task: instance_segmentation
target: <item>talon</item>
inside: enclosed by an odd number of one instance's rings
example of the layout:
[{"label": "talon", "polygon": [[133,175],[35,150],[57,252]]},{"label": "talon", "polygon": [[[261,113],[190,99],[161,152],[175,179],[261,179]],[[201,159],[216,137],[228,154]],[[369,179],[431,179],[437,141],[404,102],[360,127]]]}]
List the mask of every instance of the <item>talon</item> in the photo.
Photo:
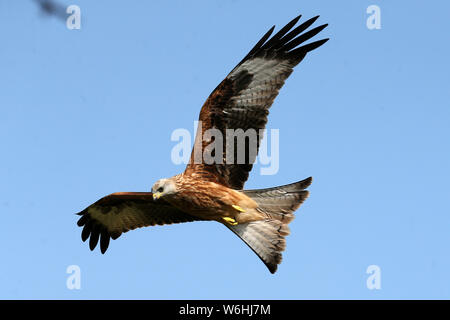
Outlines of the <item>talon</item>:
[{"label": "talon", "polygon": [[244,212],[246,211],[239,206],[237,205],[232,205],[232,207],[238,211],[243,212]]},{"label": "talon", "polygon": [[228,217],[222,217],[222,219],[228,223],[228,224],[233,225],[233,226],[238,224],[235,219]]}]

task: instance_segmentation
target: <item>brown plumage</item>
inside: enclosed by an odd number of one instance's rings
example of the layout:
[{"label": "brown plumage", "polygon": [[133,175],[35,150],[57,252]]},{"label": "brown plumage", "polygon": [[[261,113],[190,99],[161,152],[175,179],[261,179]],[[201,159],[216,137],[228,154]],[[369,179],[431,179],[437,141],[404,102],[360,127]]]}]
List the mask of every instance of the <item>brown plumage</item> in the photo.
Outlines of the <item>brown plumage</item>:
[{"label": "brown plumage", "polygon": [[[289,234],[288,224],[294,217],[293,213],[309,195],[305,189],[311,184],[311,178],[288,185],[266,189],[252,190],[242,190],[255,160],[262,137],[260,130],[265,128],[270,108],[280,89],[295,67],[308,53],[325,43],[328,39],[303,44],[327,26],[323,25],[304,33],[319,17],[315,17],[294,28],[301,16],[294,19],[271,38],[273,26],[244,58],[217,87],[208,98],[200,111],[198,128],[191,159],[184,172],[171,178],[158,180],[154,185],[151,192],[129,192],[115,193],[101,199],[79,213],[78,225],[83,227],[82,240],[86,241],[90,237],[89,248],[93,251],[99,240],[102,253],[106,251],[110,238],[115,239],[125,232],[140,227],[203,220],[213,220],[224,224],[244,241],[261,259],[273,274],[281,260],[281,253],[286,247],[285,237]],[[220,161],[209,163],[203,160],[202,156],[210,143],[204,138],[208,130],[215,130],[223,134],[223,152]],[[246,140],[244,147],[244,154],[238,154],[237,142],[234,136],[227,137],[227,129],[242,129],[245,133],[254,130],[256,139],[256,151],[252,149],[252,141]]]}]

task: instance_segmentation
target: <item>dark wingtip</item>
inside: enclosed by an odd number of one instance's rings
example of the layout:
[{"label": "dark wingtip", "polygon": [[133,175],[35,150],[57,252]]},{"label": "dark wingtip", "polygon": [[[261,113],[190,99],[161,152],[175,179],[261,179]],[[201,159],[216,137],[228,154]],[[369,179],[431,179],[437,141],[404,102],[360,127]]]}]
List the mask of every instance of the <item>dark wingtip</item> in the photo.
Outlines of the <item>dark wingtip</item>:
[{"label": "dark wingtip", "polygon": [[311,22],[310,25],[311,25],[321,16],[319,15],[316,16],[311,18],[307,21]]},{"label": "dark wingtip", "polygon": [[275,274],[277,270],[278,265],[276,264],[266,264],[266,265],[269,270],[271,274]]},{"label": "dark wingtip", "polygon": [[86,215],[82,215],[77,222],[77,225],[80,227],[84,226],[87,222],[88,220],[88,216]]},{"label": "dark wingtip", "polygon": [[313,180],[312,176],[309,177],[301,181],[300,182],[303,188],[304,189],[305,189],[310,186]]},{"label": "dark wingtip", "polygon": [[299,48],[300,49],[306,52],[308,52],[316,49],[326,43],[329,39],[330,38],[326,38],[326,39],[319,40],[308,44]]},{"label": "dark wingtip", "polygon": [[92,230],[89,241],[89,246],[91,251],[93,251],[97,245],[99,238],[100,235],[97,229],[94,226],[94,230]]},{"label": "dark wingtip", "polygon": [[110,235],[105,231],[106,230],[102,231],[100,239],[100,249],[102,254],[104,254],[106,252],[109,245],[110,239]]},{"label": "dark wingtip", "polygon": [[296,24],[300,19],[302,16],[301,14],[299,15],[290,21],[286,26],[290,25],[291,23],[292,25],[292,26]]},{"label": "dark wingtip", "polygon": [[81,238],[84,243],[87,239],[88,239],[91,232],[90,226],[88,221],[84,226],[84,227],[81,233]]},{"label": "dark wingtip", "polygon": [[301,15],[295,18],[288,23],[282,28],[270,39],[260,48],[269,50],[271,49],[275,49],[280,40],[283,37],[296,25],[301,16]]}]

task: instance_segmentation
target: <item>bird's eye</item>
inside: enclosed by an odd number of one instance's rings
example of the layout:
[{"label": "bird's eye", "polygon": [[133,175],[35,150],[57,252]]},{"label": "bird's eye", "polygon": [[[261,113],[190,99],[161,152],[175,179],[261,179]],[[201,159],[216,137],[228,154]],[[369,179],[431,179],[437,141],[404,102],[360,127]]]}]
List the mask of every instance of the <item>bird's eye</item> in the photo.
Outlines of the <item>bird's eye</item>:
[{"label": "bird's eye", "polygon": [[159,187],[157,190],[157,192],[163,192],[163,187]]}]

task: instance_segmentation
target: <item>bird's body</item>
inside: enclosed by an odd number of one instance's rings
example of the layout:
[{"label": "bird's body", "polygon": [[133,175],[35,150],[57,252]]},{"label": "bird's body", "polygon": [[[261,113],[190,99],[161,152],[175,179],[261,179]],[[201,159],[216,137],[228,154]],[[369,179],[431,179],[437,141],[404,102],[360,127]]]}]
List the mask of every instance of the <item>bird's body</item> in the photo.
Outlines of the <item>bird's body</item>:
[{"label": "bird's body", "polygon": [[[89,239],[90,250],[94,249],[99,241],[102,254],[108,248],[110,239],[116,239],[123,233],[139,227],[204,220],[215,221],[223,224],[241,238],[260,258],[273,274],[276,270],[286,245],[285,238],[289,233],[288,225],[294,218],[294,212],[308,196],[306,189],[311,183],[311,178],[287,185],[266,189],[244,190],[244,186],[256,157],[271,105],[285,81],[307,53],[321,46],[329,39],[303,44],[324,29],[326,24],[305,32],[319,17],[314,17],[294,28],[301,16],[298,16],[270,38],[275,27],[272,27],[208,97],[200,112],[198,129],[190,161],[184,172],[167,179],[160,179],[153,186],[151,192],[126,192],[114,193],[99,200],[79,213],[78,225],[83,227],[82,241]],[[210,151],[211,131],[222,135],[222,154],[214,150],[215,161],[204,161],[203,156]],[[229,130],[253,133],[244,142],[243,149],[238,148],[239,139],[232,135],[228,136]]]},{"label": "bird's body", "polygon": [[191,215],[203,220],[213,220],[223,222],[223,218],[232,218],[238,223],[242,223],[259,220],[264,218],[263,214],[255,210],[258,206],[256,202],[242,192],[235,190],[214,182],[199,180],[203,183],[199,183],[198,177],[183,173],[168,179],[174,181],[178,190],[183,190],[183,192],[174,196],[169,195],[164,199],[177,208],[186,212]]}]

